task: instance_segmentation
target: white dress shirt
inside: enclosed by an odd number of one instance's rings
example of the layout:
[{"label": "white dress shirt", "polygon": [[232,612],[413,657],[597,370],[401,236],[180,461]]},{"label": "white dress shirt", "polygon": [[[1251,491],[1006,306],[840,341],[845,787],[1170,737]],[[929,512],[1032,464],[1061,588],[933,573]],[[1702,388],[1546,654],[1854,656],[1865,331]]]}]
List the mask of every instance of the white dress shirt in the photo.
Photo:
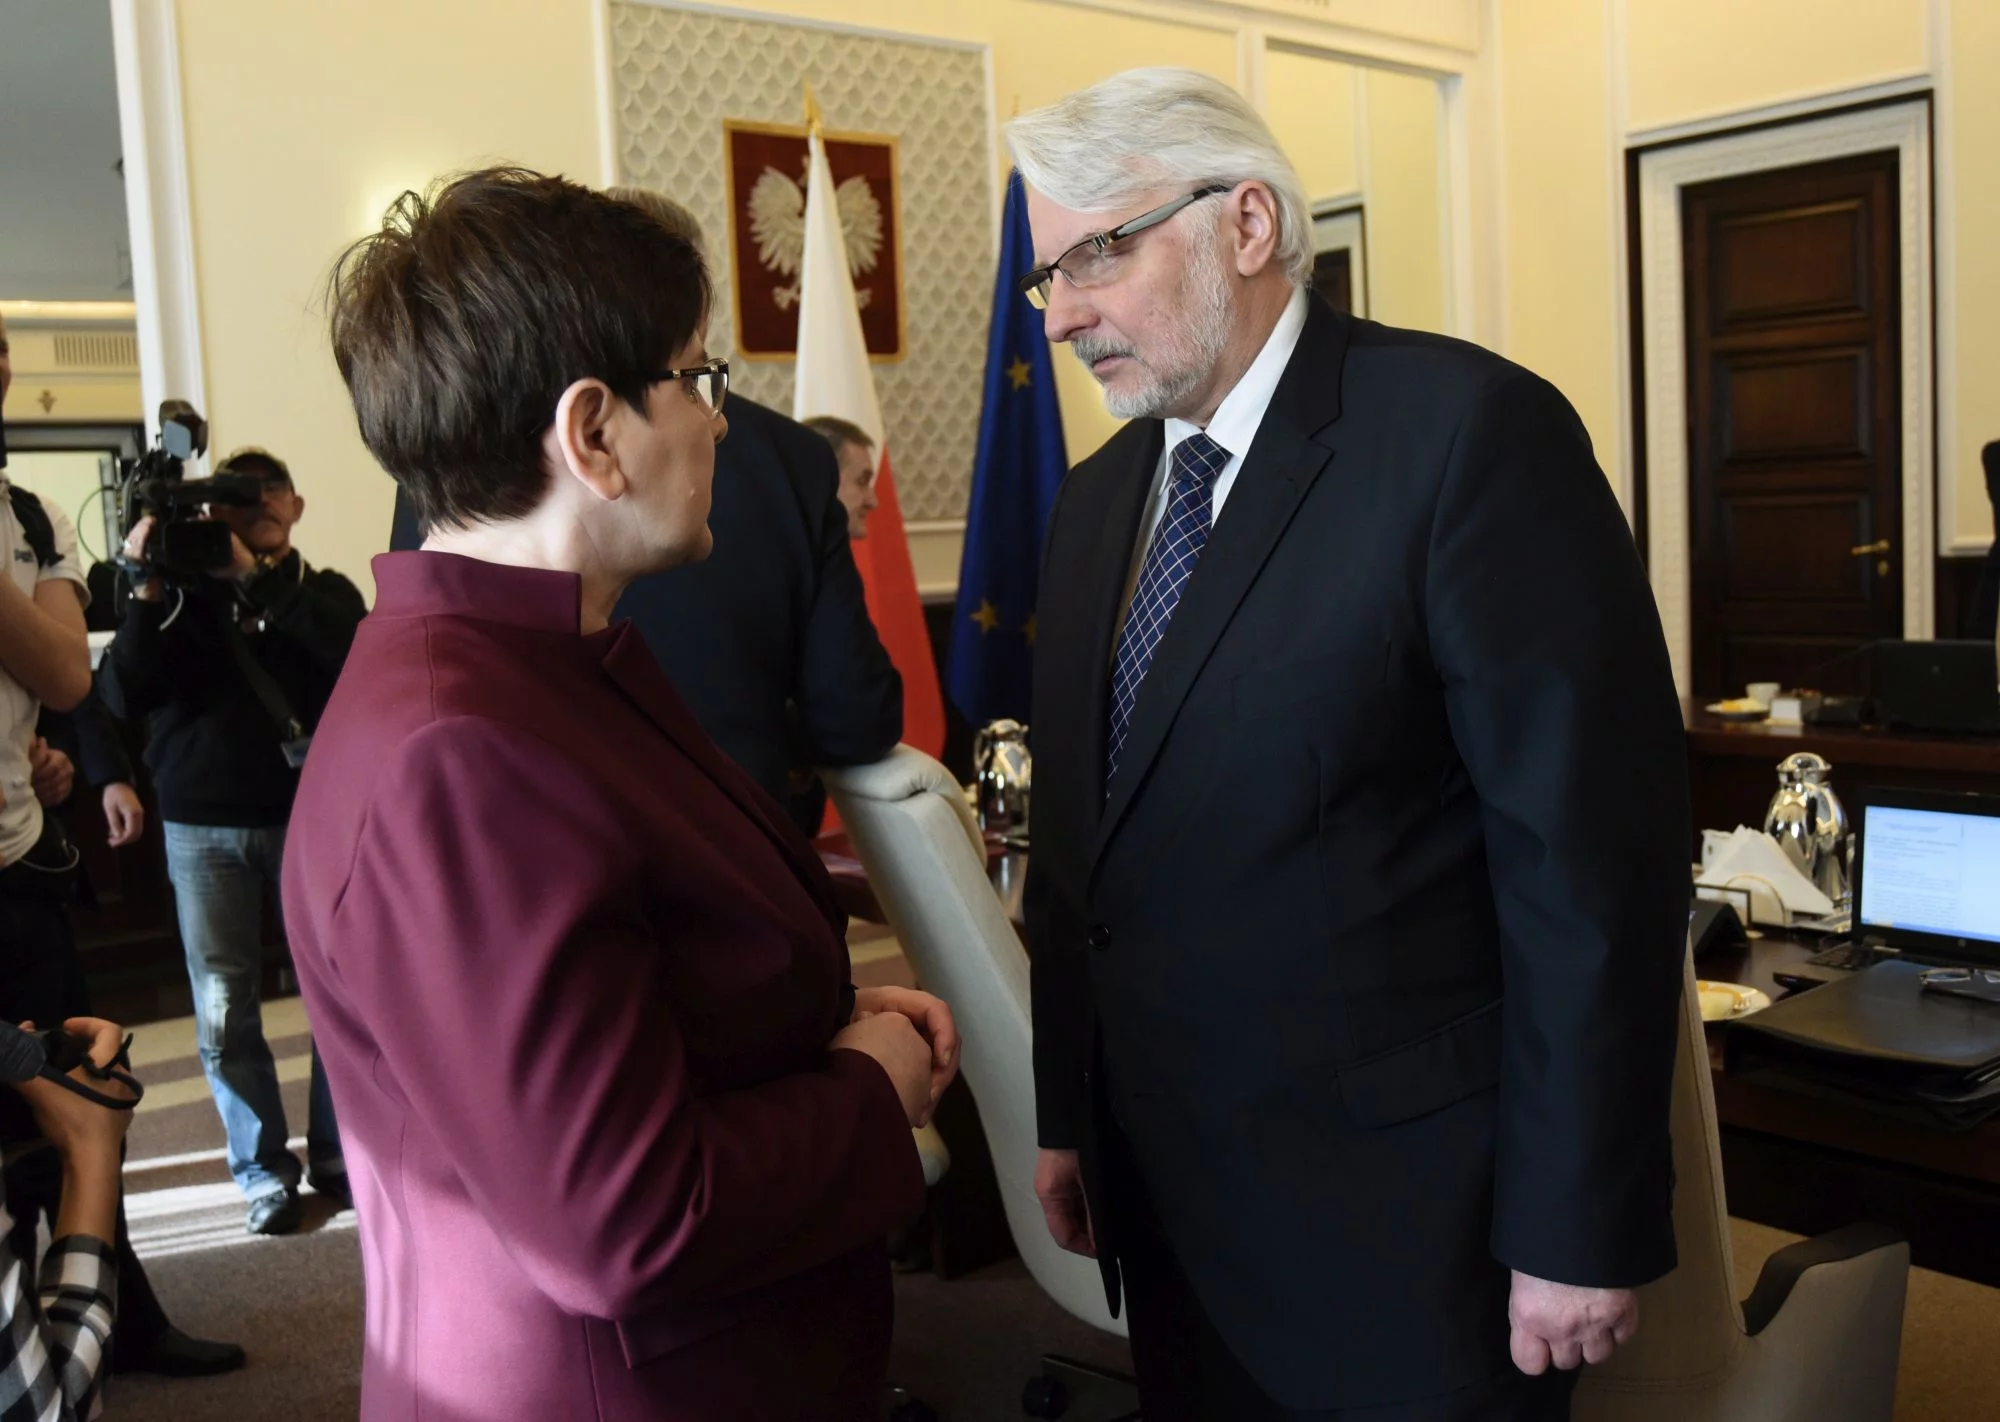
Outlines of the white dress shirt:
[{"label": "white dress shirt", "polygon": [[[1220,516],[1225,502],[1304,328],[1309,301],[1305,288],[1296,288],[1255,360],[1220,403],[1205,433],[1230,455],[1212,486],[1211,529]],[[1130,563],[1119,615],[1121,629],[1133,598],[1146,553],[1166,509],[1172,475],[1171,450],[1203,427],[1177,418],[1166,418],[1163,448]]]}]

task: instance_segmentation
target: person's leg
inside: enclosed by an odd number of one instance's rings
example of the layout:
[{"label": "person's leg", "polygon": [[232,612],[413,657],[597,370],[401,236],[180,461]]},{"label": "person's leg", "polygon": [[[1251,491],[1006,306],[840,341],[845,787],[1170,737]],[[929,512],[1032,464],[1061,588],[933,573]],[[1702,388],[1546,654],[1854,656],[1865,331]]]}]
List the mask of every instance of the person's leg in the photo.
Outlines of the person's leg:
[{"label": "person's leg", "polygon": [[274,1059],[263,1034],[259,993],[263,875],[246,857],[245,840],[256,831],[169,823],[164,826],[169,868],[195,1004],[199,1053],[226,1135],[228,1168],[251,1203],[281,1192],[294,1193],[300,1176],[299,1164],[286,1147],[287,1130]]},{"label": "person's leg", "polygon": [[1413,1403],[1345,1410],[1333,1415],[1345,1422],[1567,1422],[1577,1373],[1552,1370],[1532,1379],[1510,1368],[1505,1373],[1474,1386]]},{"label": "person's leg", "polygon": [[1177,1261],[1127,1144],[1121,1139],[1109,1139],[1105,1151],[1106,1208],[1114,1214],[1125,1310],[1142,1415],[1149,1422],[1208,1422],[1225,1417],[1234,1422],[1275,1422],[1296,1416],[1278,1407],[1246,1371],[1216,1330]]}]

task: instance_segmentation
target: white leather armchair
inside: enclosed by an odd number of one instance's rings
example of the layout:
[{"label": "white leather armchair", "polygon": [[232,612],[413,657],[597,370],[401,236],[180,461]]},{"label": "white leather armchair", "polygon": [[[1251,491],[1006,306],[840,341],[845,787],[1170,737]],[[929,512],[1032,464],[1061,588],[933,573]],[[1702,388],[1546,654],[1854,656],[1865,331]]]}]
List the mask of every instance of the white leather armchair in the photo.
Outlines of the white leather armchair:
[{"label": "white leather armchair", "polygon": [[977,1104],[1011,1234],[1022,1259],[1036,1281],[1068,1312],[1102,1330],[1125,1336],[1125,1323],[1109,1316],[1097,1264],[1059,1249],[1050,1235],[1032,1185],[1038,1149],[1035,1125],[1028,957],[988,878],[984,843],[961,790],[941,764],[905,744],[878,763],[820,771],[892,929],[925,988],[951,1004],[963,1041],[960,1069]]},{"label": "white leather armchair", "polygon": [[1709,1062],[1691,964],[1685,978],[1673,1101],[1674,1221],[1680,1263],[1672,1273],[1640,1291],[1640,1334],[1604,1364],[1585,1369],[1571,1411],[1574,1422],[1889,1422],[1893,1412],[1909,1259],[1908,1244],[1884,1227],[1858,1224],[1789,1246],[1770,1256],[1749,1299],[1738,1305]]}]

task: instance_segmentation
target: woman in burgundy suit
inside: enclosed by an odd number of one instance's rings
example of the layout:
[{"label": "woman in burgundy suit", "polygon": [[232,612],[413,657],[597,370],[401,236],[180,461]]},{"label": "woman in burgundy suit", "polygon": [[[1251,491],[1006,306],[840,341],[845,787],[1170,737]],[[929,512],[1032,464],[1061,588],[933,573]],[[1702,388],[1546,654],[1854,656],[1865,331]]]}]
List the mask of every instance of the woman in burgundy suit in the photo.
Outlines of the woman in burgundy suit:
[{"label": "woman in burgundy suit", "polygon": [[772,802],[708,741],[631,627],[606,623],[633,577],[701,556],[727,368],[701,348],[710,288],[698,254],[636,209],[558,179],[498,169],[400,200],[383,229],[344,256],[331,285],[334,349],[368,447],[404,487],[429,535],[424,550],[377,559],[378,597],[318,731],[295,808],[283,887],[292,950],[343,1123],[367,1274],[364,1419],[769,1419],[864,1418],[878,1409],[891,1322],[884,1234],[920,1211],[922,1178],[911,1136],[950,1077],[956,1045],[948,1010],[923,993],[851,989],[840,916],[817,858]]}]

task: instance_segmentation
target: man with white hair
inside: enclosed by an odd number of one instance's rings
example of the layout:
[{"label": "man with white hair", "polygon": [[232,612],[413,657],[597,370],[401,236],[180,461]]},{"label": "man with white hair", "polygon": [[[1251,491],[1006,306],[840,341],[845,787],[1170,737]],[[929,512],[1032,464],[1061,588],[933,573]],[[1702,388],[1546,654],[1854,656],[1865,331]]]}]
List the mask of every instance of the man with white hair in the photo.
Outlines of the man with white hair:
[{"label": "man with white hair", "polygon": [[1669,1098],[1687,907],[1688,812],[1682,727],[1663,637],[1632,538],[1573,410],[1547,382],[1473,345],[1347,318],[1307,293],[1311,226],[1297,177],[1259,117],[1225,85],[1186,70],[1127,72],[1010,123],[1006,135],[1027,185],[1037,267],[1020,284],[1130,423],[1068,476],[1050,522],[1037,612],[1035,825],[1026,917],[1033,956],[1041,1200],[1057,1241],[1100,1260],[1112,1306],[1126,1302],[1146,1419],[1365,1418],[1386,1422],[1564,1418],[1576,1366],[1604,1358],[1638,1326],[1633,1289],[1673,1267]]}]

